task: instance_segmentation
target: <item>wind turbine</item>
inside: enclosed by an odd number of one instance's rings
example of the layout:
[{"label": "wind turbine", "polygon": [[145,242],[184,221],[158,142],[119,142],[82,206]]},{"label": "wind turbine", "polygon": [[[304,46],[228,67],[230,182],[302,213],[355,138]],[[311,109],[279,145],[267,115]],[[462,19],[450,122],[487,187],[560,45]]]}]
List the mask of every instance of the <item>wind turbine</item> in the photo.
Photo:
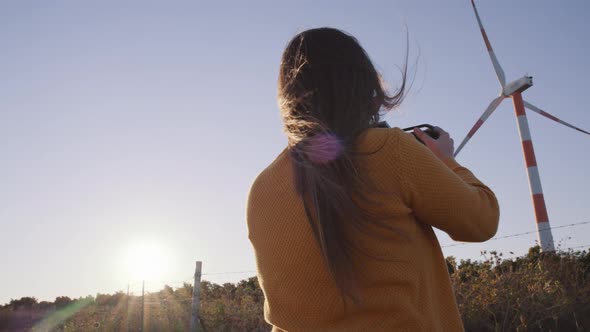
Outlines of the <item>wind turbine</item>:
[{"label": "wind turbine", "polygon": [[532,111],[568,127],[589,135],[590,133],[561,120],[526,101],[522,99],[522,92],[533,85],[532,77],[527,75],[506,84],[505,74],[497,59],[483,26],[474,2],[474,0],[471,0],[472,6],[496,74],[501,86],[500,95],[492,101],[461,143],[455,153],[456,157],[465,145],[473,136],[486,120],[495,110],[505,98],[512,98],[517,120],[518,129],[521,140],[523,151],[529,182],[540,244],[543,251],[554,251],[554,244],[544,198],[538,169],[527,119],[525,111],[525,107]]}]

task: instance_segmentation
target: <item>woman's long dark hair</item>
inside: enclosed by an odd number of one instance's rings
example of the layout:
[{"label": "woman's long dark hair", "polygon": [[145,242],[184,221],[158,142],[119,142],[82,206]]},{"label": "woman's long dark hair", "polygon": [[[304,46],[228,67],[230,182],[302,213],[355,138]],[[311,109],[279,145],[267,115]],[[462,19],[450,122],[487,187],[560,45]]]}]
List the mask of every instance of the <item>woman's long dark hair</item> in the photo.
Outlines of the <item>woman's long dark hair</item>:
[{"label": "woman's long dark hair", "polygon": [[370,222],[380,222],[379,218],[358,206],[358,200],[369,185],[359,171],[359,160],[362,156],[355,152],[354,144],[358,137],[369,128],[378,125],[381,113],[399,105],[403,99],[406,86],[407,60],[402,70],[402,85],[394,95],[388,95],[383,86],[381,77],[368,56],[355,38],[339,30],[330,28],[319,28],[305,31],[295,36],[286,47],[281,60],[278,88],[278,101],[289,142],[289,147],[295,171],[296,188],[303,201],[307,216],[329,270],[342,295],[358,301],[356,272],[352,260],[353,251],[359,249],[346,231],[347,224],[362,232]]}]

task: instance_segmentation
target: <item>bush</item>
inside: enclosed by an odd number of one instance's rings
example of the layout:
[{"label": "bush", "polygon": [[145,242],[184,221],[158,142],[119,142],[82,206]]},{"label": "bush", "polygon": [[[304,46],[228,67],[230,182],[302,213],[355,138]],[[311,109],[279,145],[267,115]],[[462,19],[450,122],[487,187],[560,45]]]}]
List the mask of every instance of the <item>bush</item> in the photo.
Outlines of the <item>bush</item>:
[{"label": "bush", "polygon": [[590,258],[588,252],[569,252],[541,253],[538,246],[530,249],[527,255],[511,260],[504,260],[501,253],[493,252],[483,252],[485,259],[481,262],[463,261],[457,266],[451,276],[458,304],[467,331],[579,331],[590,328],[590,291],[588,262]]},{"label": "bush", "polygon": [[[461,260],[458,264],[453,256],[446,259],[460,312],[467,331],[579,331],[590,330],[590,253],[586,251],[546,253],[541,253],[538,246],[530,249],[527,255],[513,259],[504,259],[500,252],[483,252],[484,261]],[[141,297],[118,293],[111,295],[105,294],[72,300],[67,297],[57,297],[54,303],[46,302],[38,303],[35,298],[30,297],[14,300],[0,308],[0,330],[29,330],[36,325],[50,331],[136,331],[140,329],[141,307]],[[201,284],[201,322],[207,331],[271,331],[270,327],[263,319],[264,296],[255,277],[235,283],[215,284],[204,280]],[[144,331],[185,331],[189,329],[193,286],[186,283],[176,290],[166,285],[160,292],[146,294],[144,301]]]}]

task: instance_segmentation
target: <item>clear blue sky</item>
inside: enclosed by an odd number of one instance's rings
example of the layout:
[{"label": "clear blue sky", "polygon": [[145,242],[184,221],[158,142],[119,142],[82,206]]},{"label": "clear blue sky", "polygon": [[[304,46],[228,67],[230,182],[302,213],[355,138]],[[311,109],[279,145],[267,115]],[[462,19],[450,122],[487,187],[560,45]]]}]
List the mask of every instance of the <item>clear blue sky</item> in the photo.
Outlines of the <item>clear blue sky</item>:
[{"label": "clear blue sky", "polygon": [[[177,286],[192,276],[195,260],[203,260],[203,273],[255,270],[255,264],[245,225],[245,206],[248,189],[255,176],[286,146],[275,98],[278,66],[282,49],[293,35],[304,29],[330,25],[348,31],[359,39],[393,88],[397,86],[405,48],[405,24],[410,32],[410,61],[416,71],[412,91],[400,109],[386,118],[392,125],[401,127],[425,122],[442,126],[459,142],[500,90],[468,0],[446,1],[259,1],[237,2],[157,1],[5,1],[0,3],[0,225],[0,304],[26,295],[49,301],[62,294],[74,297],[125,290],[129,282],[137,293],[139,279],[124,267],[129,249],[146,242],[161,251],[167,262],[156,280],[148,281],[148,289],[155,290],[164,282]],[[571,123],[590,130],[587,81],[590,76],[589,3],[585,1],[479,1],[480,14],[509,81],[530,72],[536,84],[524,94],[525,99]],[[496,192],[502,209],[498,236],[535,230],[534,215],[511,101],[507,99],[457,158]],[[590,220],[589,194],[590,138],[528,112],[551,224],[557,226]],[[444,248],[445,254],[465,258],[480,258],[480,250],[493,249],[521,254],[536,241],[535,234],[485,243]],[[567,247],[590,244],[590,225],[556,229],[553,236]],[[253,273],[204,275],[205,279],[220,283],[250,277]],[[438,233],[442,245],[453,243],[446,235]]]}]

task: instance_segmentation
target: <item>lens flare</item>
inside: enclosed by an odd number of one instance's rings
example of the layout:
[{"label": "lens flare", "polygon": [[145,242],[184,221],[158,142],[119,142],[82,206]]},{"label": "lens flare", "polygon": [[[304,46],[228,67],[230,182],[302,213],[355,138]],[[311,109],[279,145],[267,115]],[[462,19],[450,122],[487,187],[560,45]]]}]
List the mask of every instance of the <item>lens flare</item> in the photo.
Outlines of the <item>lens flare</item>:
[{"label": "lens flare", "polygon": [[342,152],[343,146],[339,139],[335,135],[328,133],[322,133],[314,136],[309,139],[308,144],[306,148],[306,152],[307,156],[312,163],[319,164],[325,164],[330,162],[338,158]]}]

